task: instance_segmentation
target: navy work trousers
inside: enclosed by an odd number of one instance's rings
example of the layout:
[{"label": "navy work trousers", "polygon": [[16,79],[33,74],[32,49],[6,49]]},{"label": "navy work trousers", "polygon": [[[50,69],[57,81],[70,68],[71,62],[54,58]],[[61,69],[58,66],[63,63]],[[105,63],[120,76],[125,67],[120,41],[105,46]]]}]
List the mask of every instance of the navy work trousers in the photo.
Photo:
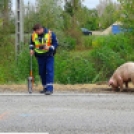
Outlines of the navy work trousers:
[{"label": "navy work trousers", "polygon": [[54,57],[52,56],[40,56],[42,57],[37,57],[38,64],[39,70],[39,74],[41,78],[43,87],[47,89],[45,90],[48,91],[53,92],[53,88],[54,76]]}]

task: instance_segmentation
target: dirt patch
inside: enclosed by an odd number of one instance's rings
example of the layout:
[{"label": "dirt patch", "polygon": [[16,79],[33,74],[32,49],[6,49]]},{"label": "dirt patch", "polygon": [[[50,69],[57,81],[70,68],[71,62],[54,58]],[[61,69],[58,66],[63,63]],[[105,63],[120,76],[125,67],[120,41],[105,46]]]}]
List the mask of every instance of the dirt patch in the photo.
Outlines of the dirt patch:
[{"label": "dirt patch", "polygon": [[[93,92],[95,93],[98,92],[96,93],[101,92],[112,92],[110,87],[108,85],[104,84],[103,85],[99,84],[82,84],[70,85],[54,84],[54,90],[57,91],[64,92],[62,91],[67,91],[82,92]],[[27,92],[27,85],[17,85],[14,84],[10,85],[0,85],[0,92]],[[37,92],[41,90],[42,90],[42,86],[40,85],[36,86],[38,85],[35,85],[33,90],[35,91],[33,92]],[[134,92],[133,86],[134,85],[130,84],[130,91]]]}]

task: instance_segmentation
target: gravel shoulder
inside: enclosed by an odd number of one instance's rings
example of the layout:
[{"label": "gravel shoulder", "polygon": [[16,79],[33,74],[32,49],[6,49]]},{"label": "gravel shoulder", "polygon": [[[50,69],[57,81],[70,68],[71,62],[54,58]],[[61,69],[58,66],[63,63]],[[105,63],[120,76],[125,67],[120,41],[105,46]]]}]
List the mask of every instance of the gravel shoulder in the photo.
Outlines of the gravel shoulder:
[{"label": "gravel shoulder", "polygon": [[[98,93],[102,92],[109,93],[109,92],[111,93],[112,91],[110,87],[106,84],[102,84],[98,83],[99,84],[82,84],[70,85],[54,84],[54,91],[59,92],[71,92],[69,91],[78,92],[83,92],[81,93],[86,92]],[[12,84],[10,85],[0,85],[0,90],[1,94],[3,92],[27,92],[27,85],[25,84],[20,85]],[[34,92],[40,92],[38,91],[42,90],[42,86],[39,84],[40,85],[35,85],[33,91]],[[134,91],[134,87],[130,82],[129,86],[130,88],[130,92],[133,93]]]}]

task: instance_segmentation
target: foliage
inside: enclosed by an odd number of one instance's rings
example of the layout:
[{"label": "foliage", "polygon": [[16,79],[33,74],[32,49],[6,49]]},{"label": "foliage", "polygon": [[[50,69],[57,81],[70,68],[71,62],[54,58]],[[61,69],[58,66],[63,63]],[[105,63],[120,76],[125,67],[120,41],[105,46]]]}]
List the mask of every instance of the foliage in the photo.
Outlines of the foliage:
[{"label": "foliage", "polygon": [[118,0],[119,3],[120,1],[121,7],[121,12],[120,19],[123,25],[124,28],[125,26],[125,29],[128,29],[129,33],[127,33],[129,40],[130,38],[131,43],[133,43],[134,41],[134,29],[133,31],[134,27],[134,24],[133,26],[134,22],[134,19],[133,14],[134,10],[133,6],[134,8],[134,1],[132,0]]},{"label": "foliage", "polygon": [[64,48],[70,50],[74,50],[76,47],[76,40],[73,38],[69,36],[65,38],[63,44],[64,42]]},{"label": "foliage", "polygon": [[63,14],[62,16],[64,21],[64,30],[67,35],[68,36],[69,36],[73,37],[76,41],[79,46],[81,43],[81,29],[80,31],[81,25],[80,27],[81,22],[79,18],[80,18],[80,15],[82,15],[81,12],[82,6],[81,2],[83,1],[80,0],[65,0],[65,4]]},{"label": "foliage", "polygon": [[[18,62],[17,65],[13,66],[17,68],[15,69],[14,70],[14,74],[16,83],[17,82],[21,82],[23,81],[21,80],[26,81],[29,75],[30,71],[30,61],[31,63],[30,59],[29,50],[26,46],[20,54],[18,58]],[[34,56],[32,59],[33,73],[34,77],[35,75],[35,79],[38,79],[38,75],[37,77],[38,71],[37,62]]]},{"label": "foliage", "polygon": [[92,64],[89,59],[90,59],[90,55],[88,51],[82,53],[78,51],[79,52],[72,52],[70,53],[66,51],[63,51],[59,56],[59,53],[56,57],[55,68],[55,81],[59,83],[68,84],[85,83],[91,83],[93,78],[94,78],[95,74],[95,70]]},{"label": "foliage", "polygon": [[82,44],[81,48],[85,50],[86,49],[92,49],[92,44],[94,37],[92,36],[83,36],[82,39]]},{"label": "foliage", "polygon": [[59,4],[60,3],[58,2],[62,0],[54,1],[56,0],[50,0],[46,2],[47,1],[41,0],[37,0],[38,7],[36,15],[39,16],[35,19],[37,19],[36,21],[42,24],[46,27],[51,28],[60,28],[62,24],[62,20],[60,16],[62,12],[62,9]]},{"label": "foliage", "polygon": [[133,14],[134,10],[133,5],[134,7],[134,1],[132,0],[117,0],[119,1],[121,5],[121,9],[122,15],[120,17],[122,22],[125,22],[123,24],[128,28],[133,28],[134,26],[133,25],[134,21]]},{"label": "foliage", "polygon": [[101,29],[104,29],[108,27],[112,24],[116,22],[117,21],[118,21],[120,14],[120,5],[116,3],[115,3],[111,0],[104,0],[100,1],[100,2],[97,7],[99,19],[99,25]]},{"label": "foliage", "polygon": [[[35,23],[41,23],[46,27],[52,29],[56,34],[58,39],[59,45],[55,59],[55,82],[58,83],[68,84],[85,83],[93,83],[97,81],[107,80],[112,74],[115,69],[123,63],[129,61],[134,61],[133,48],[134,50],[133,41],[133,31],[128,33],[118,35],[100,36],[83,36],[79,28],[84,27],[90,30],[95,30],[99,28],[99,21],[101,24],[101,28],[105,28],[113,23],[118,20],[120,13],[121,15],[121,19],[125,27],[133,29],[133,25],[134,21],[132,16],[133,12],[133,1],[129,0],[120,0],[121,6],[112,2],[111,0],[108,0],[108,3],[104,0],[100,4],[105,6],[101,9],[88,9],[82,5],[82,0],[66,0],[65,7],[64,11],[62,8],[61,5],[62,0],[51,0],[47,1],[41,0],[36,0],[36,6],[29,3],[29,8],[26,9],[25,13],[24,24],[25,32],[32,32],[32,28]],[[25,37],[27,39],[25,44],[22,48],[22,50],[18,57],[18,64],[15,60],[14,39],[14,34],[10,35],[10,32],[14,33],[15,24],[13,15],[9,16],[4,16],[6,21],[4,22],[8,23],[6,30],[4,27],[0,27],[1,32],[0,35],[0,52],[0,73],[0,83],[16,82],[21,82],[26,81],[29,75],[30,63],[29,49],[28,47],[29,37],[26,33]],[[36,59],[34,56],[33,60],[33,64],[34,74],[36,81],[39,81],[38,68]],[[8,5],[7,0],[3,2],[5,2],[5,14],[9,13]],[[120,12],[120,7],[122,7]]]},{"label": "foliage", "polygon": [[10,17],[11,7],[11,0],[1,0],[0,3],[0,8],[1,14],[0,12],[0,17],[2,17],[3,21],[3,28],[6,29],[7,29],[7,27],[9,24]]},{"label": "foliage", "polygon": [[[122,34],[120,35],[116,35],[92,37],[88,38],[89,37],[83,37],[83,41],[85,41],[85,45],[89,42],[89,45],[85,46],[82,51],[80,50],[71,50],[64,46],[60,46],[57,51],[57,53],[55,59],[55,82],[58,83],[68,84],[85,83],[90,83],[98,81],[107,80],[109,79],[115,69],[123,63],[134,60],[133,51],[133,46],[130,42],[126,35]],[[20,53],[18,62],[16,65],[16,62],[10,62],[14,60],[13,45],[9,45],[6,49],[3,47],[0,48],[4,57],[1,56],[0,63],[2,65],[0,68],[1,72],[0,79],[0,83],[11,82],[19,82],[26,81],[29,74],[30,62],[29,49],[28,51],[27,45],[23,47],[23,51]],[[39,81],[38,70],[38,68],[36,58],[33,58],[33,62],[34,76],[36,80],[36,82]],[[91,46],[94,45],[90,42],[97,42],[98,46],[97,47]],[[4,54],[5,51],[8,52],[8,56]]]},{"label": "foliage", "polygon": [[[10,37],[10,36],[7,35],[6,37],[2,36],[2,34],[0,34],[0,36],[3,38],[0,38],[0,42],[2,42],[4,43],[0,45],[0,83],[6,83],[10,81],[12,81],[12,78],[14,81],[13,77],[14,77],[12,68],[14,64],[14,60],[13,60],[15,57],[14,52],[14,48],[12,40]],[[7,46],[6,42],[7,40],[9,41]]]},{"label": "foliage", "polygon": [[32,27],[37,23],[39,23],[43,25],[45,27],[52,29],[54,28],[61,29],[62,26],[63,28],[63,21],[60,16],[61,16],[62,12],[62,9],[60,5],[59,6],[59,2],[61,2],[61,0],[56,0],[58,1],[52,0],[50,0],[46,2],[45,0],[37,0],[36,2],[36,6],[31,3],[29,3],[29,6],[28,4],[25,12],[27,12],[23,15],[25,15],[24,24],[25,28],[25,32],[29,32],[32,31]]},{"label": "foliage", "polygon": [[96,9],[89,9],[85,7],[82,7],[82,8],[79,15],[81,16],[79,16],[79,20],[81,23],[80,22],[81,27],[84,27],[90,30],[95,30],[99,29],[99,17]]},{"label": "foliage", "polygon": [[96,9],[89,9],[86,7],[82,5],[82,1],[78,0],[76,0],[74,4],[73,1],[67,1],[65,4],[63,13],[64,25],[65,23],[64,28],[66,28],[65,30],[69,29],[69,25],[71,28],[71,25],[74,29],[74,27],[79,28],[83,27],[87,28],[91,30],[95,30],[98,29],[98,14]]},{"label": "foliage", "polygon": [[101,73],[101,74],[98,80],[105,80],[109,78],[112,74],[115,69],[122,64],[128,61],[132,61],[134,60],[133,51],[133,46],[131,45],[129,40],[126,35],[120,34],[122,35],[113,35],[104,37],[103,38],[105,39],[99,39],[103,37],[95,38],[98,40],[98,47],[97,47],[91,52],[92,62],[93,62],[95,67],[97,71]]}]

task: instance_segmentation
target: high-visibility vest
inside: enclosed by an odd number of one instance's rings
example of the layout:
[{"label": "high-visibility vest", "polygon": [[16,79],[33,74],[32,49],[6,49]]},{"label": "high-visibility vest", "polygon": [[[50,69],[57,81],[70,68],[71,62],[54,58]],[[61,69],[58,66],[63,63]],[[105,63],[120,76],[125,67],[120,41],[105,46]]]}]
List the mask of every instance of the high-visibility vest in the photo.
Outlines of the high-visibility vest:
[{"label": "high-visibility vest", "polygon": [[36,53],[44,53],[48,52],[48,50],[42,49],[39,48],[44,46],[45,48],[45,45],[49,47],[52,45],[52,33],[49,29],[48,33],[46,33],[42,39],[42,40],[40,43],[38,36],[39,35],[35,32],[33,32],[32,36],[32,40],[35,44],[35,49],[34,49]]}]

